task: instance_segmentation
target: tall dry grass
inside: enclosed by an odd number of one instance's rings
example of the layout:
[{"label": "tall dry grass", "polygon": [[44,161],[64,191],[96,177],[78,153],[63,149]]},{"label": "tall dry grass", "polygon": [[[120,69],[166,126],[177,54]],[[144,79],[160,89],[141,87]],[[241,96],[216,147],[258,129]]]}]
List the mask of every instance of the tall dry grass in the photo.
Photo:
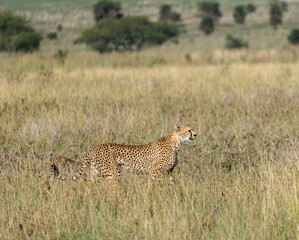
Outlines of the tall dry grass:
[{"label": "tall dry grass", "polygon": [[[170,56],[163,56],[167,63],[151,65],[135,62],[126,66],[114,64],[126,56],[128,60],[137,58],[127,55],[111,55],[107,63],[97,62],[101,57],[90,58],[79,55],[68,59],[65,66],[60,66],[48,55],[1,55],[0,108],[0,187],[1,191],[0,206],[0,239],[294,239],[298,237],[299,211],[298,115],[299,111],[299,65],[297,61],[256,62],[246,61],[241,57],[232,61],[207,62],[203,64],[183,63],[181,56],[169,63]],[[198,139],[193,143],[186,143],[179,154],[180,165],[174,170],[174,183],[153,184],[147,175],[137,175],[125,172],[118,183],[106,181],[57,181],[48,179],[51,154],[81,159],[90,148],[100,143],[109,142],[132,144],[145,144],[166,134],[177,124],[191,125],[198,134]],[[222,56],[228,53],[213,53]]]}]

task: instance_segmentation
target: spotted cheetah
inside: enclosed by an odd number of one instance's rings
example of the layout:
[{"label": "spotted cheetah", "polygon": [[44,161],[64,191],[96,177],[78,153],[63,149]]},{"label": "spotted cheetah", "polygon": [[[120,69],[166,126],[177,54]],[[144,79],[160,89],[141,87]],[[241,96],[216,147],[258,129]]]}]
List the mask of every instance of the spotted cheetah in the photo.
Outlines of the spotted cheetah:
[{"label": "spotted cheetah", "polygon": [[99,145],[93,148],[87,153],[85,158],[82,162],[81,167],[77,173],[72,177],[76,181],[83,173],[86,167],[90,166],[94,174],[101,175],[108,178],[115,178],[119,179],[120,175],[120,164],[138,172],[147,172],[152,176],[153,180],[160,181],[161,174],[166,173],[171,173],[178,162],[177,154],[183,142],[188,141],[193,141],[197,134],[189,127],[185,126],[179,126],[168,135],[146,145],[124,145],[111,143]]},{"label": "spotted cheetah", "polygon": [[61,156],[54,159],[51,165],[50,171],[52,177],[58,178],[62,180],[66,178],[67,176],[71,176],[76,172],[79,167],[81,163],[66,157]]}]

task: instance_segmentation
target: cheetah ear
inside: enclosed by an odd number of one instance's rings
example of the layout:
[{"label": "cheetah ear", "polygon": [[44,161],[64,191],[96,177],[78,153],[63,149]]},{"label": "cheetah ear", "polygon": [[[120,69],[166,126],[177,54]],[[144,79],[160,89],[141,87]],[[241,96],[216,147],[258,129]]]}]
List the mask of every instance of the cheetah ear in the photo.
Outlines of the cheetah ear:
[{"label": "cheetah ear", "polygon": [[180,126],[177,126],[175,129],[176,132],[179,132],[180,130]]}]

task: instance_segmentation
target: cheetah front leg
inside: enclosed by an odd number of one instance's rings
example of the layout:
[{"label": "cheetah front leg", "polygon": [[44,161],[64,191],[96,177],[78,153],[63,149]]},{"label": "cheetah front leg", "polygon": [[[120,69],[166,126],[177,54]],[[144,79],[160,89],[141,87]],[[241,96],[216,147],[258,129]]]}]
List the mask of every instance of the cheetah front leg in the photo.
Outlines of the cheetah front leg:
[{"label": "cheetah front leg", "polygon": [[173,182],[173,177],[171,172],[167,172],[163,173],[159,172],[152,172],[151,175],[152,179],[157,182],[161,182],[162,180],[162,176],[166,181],[167,177],[169,181],[172,182]]},{"label": "cheetah front leg", "polygon": [[172,157],[172,161],[169,161],[169,155],[166,151],[166,154],[164,154],[154,162],[152,172],[151,170],[151,175],[154,181],[161,181],[161,176],[163,175],[164,179],[166,174],[169,178],[169,180],[172,180],[172,172],[175,166],[177,165],[178,161],[175,153]]},{"label": "cheetah front leg", "polygon": [[151,176],[153,180],[157,182],[161,182],[162,181],[160,177],[160,174],[156,173],[152,173]]}]

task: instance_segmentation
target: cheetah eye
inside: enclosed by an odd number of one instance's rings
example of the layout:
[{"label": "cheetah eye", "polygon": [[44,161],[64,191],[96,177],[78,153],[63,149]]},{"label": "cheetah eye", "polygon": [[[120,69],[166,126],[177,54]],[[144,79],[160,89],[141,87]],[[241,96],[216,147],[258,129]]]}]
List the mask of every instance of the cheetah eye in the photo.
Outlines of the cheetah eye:
[{"label": "cheetah eye", "polygon": [[188,131],[191,132],[190,128]]}]

